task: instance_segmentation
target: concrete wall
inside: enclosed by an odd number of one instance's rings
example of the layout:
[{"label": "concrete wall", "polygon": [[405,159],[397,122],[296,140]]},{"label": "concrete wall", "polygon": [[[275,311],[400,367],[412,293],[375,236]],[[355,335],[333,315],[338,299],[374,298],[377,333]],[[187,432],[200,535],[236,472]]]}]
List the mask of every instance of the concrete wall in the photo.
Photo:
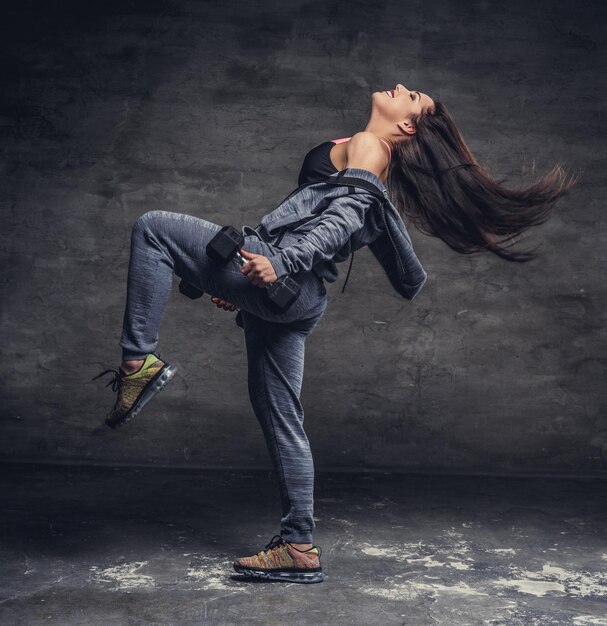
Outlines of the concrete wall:
[{"label": "concrete wall", "polygon": [[146,2],[17,2],[4,16],[0,131],[2,138],[2,413],[0,449],[3,459],[246,467],[270,467],[269,456],[247,395],[244,334],[229,314],[205,300],[188,301],[174,288],[160,329],[160,355],[180,365],[179,378],[123,432],[115,433],[101,425],[115,395],[92,376],[118,364],[131,226],[139,215],[154,208],[189,213],[221,224],[254,225],[295,187],[303,155],[317,143],[364,129],[372,91],[402,83],[446,102],[475,155],[500,179],[518,186],[534,161],[539,175],[559,161],[584,178],[550,221],[530,234],[529,243],[543,241],[541,259],[521,266],[489,255],[459,256],[440,241],[411,230],[415,248],[430,277],[413,303],[396,295],[368,248],[357,253],[346,292],[340,293],[348,263],[341,265],[341,280],[329,286],[329,312],[308,340],[302,401],[306,410],[305,424],[318,468],[394,468],[417,471],[603,473],[607,470],[607,432],[605,386],[605,152],[604,13],[603,2],[359,2]]}]

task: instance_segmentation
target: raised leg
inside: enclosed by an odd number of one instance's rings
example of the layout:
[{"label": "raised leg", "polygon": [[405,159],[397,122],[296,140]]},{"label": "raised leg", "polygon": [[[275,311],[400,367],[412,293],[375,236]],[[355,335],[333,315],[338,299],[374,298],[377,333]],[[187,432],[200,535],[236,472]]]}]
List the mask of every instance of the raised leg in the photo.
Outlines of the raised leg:
[{"label": "raised leg", "polygon": [[[312,315],[326,308],[326,294],[320,280],[312,273],[298,273],[292,277],[301,285],[301,295],[288,311],[277,313],[269,307],[265,289],[252,285],[242,273],[240,264],[236,258],[223,265],[207,257],[206,246],[222,227],[209,221],[189,215],[164,211],[150,211],[137,218],[132,231],[126,302],[121,341],[123,361],[140,360],[155,350],[158,342],[158,329],[171,289],[173,273],[207,293],[220,297],[261,318],[279,322],[288,322]],[[276,251],[269,244],[250,234],[245,238],[244,249],[257,254],[271,255]]]}]

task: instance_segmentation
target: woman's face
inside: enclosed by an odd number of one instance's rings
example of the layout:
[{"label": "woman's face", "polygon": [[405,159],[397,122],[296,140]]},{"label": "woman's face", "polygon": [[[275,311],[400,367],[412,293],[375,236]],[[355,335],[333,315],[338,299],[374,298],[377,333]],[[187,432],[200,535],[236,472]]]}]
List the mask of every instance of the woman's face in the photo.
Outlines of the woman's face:
[{"label": "woman's face", "polygon": [[401,84],[397,84],[394,88],[384,91],[373,92],[372,97],[372,107],[374,115],[379,116],[389,123],[397,125],[400,130],[407,134],[413,134],[415,131],[411,123],[411,115],[418,114],[424,112],[428,109],[434,107],[434,102],[427,94],[416,91],[411,91]]}]

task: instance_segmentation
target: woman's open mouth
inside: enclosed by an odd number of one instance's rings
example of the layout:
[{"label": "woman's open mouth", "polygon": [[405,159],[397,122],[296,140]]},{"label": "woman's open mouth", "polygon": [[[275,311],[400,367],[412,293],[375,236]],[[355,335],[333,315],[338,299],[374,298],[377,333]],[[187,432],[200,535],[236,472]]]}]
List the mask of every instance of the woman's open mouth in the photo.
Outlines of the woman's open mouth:
[{"label": "woman's open mouth", "polygon": [[390,97],[394,98],[394,90],[386,90],[385,93],[387,93]]}]

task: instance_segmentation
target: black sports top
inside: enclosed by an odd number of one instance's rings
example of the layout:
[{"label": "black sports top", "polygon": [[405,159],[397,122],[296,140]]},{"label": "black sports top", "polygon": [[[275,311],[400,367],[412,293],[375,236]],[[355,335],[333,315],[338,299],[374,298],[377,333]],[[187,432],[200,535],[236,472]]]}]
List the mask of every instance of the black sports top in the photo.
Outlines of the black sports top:
[{"label": "black sports top", "polygon": [[[298,183],[299,187],[303,184],[328,177],[338,171],[330,159],[330,150],[336,144],[349,141],[352,137],[337,139],[326,141],[318,145],[308,152],[305,157],[299,174]],[[353,258],[353,252],[350,264],[342,290],[343,293],[349,277],[352,266]],[[387,147],[391,157],[391,147],[385,140],[381,139]]]},{"label": "black sports top", "polygon": [[[305,157],[299,174],[298,185],[300,185],[320,179],[328,177],[337,172],[337,170],[331,160],[329,154],[331,149],[335,144],[342,143],[349,141],[351,137],[336,139],[323,142],[310,150]],[[385,144],[391,155],[391,147],[385,140],[381,139]]]},{"label": "black sports top", "polygon": [[329,177],[337,171],[330,158],[329,154],[331,149],[336,143],[332,141],[325,141],[309,151],[305,157],[299,175],[298,186],[315,180]]}]

